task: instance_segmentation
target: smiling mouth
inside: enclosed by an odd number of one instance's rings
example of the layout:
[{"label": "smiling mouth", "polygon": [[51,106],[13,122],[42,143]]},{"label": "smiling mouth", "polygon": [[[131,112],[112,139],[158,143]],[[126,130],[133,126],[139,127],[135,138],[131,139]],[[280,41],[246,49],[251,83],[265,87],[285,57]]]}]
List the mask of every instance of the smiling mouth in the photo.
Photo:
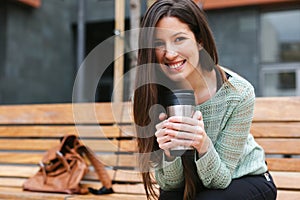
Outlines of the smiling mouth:
[{"label": "smiling mouth", "polygon": [[168,67],[172,69],[178,69],[187,61],[185,60],[175,63],[171,64],[167,64]]}]

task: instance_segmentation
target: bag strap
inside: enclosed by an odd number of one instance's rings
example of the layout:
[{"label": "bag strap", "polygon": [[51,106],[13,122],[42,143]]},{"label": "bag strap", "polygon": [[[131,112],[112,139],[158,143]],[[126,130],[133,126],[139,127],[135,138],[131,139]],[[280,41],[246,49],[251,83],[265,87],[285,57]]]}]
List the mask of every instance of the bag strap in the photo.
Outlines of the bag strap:
[{"label": "bag strap", "polygon": [[97,157],[93,150],[86,146],[82,144],[79,144],[81,145],[77,147],[77,149],[79,152],[80,153],[84,153],[93,166],[98,177],[103,186],[107,188],[108,189],[112,188],[112,181],[107,171],[104,166],[104,165]]}]

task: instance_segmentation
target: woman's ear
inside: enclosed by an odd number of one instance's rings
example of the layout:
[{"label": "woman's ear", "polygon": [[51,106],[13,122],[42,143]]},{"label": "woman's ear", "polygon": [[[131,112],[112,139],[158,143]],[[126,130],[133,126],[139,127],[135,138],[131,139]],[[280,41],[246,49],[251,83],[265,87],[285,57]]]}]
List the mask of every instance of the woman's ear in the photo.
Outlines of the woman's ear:
[{"label": "woman's ear", "polygon": [[199,44],[198,42],[198,49],[199,51],[203,49],[203,45],[201,41]]}]

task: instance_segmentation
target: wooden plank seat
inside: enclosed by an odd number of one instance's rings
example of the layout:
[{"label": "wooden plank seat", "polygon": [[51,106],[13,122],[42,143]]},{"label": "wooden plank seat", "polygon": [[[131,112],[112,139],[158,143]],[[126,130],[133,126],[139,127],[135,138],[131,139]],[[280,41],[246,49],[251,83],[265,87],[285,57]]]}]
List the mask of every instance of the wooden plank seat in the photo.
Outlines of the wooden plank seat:
[{"label": "wooden plank seat", "polygon": [[[135,134],[132,122],[131,104],[127,102],[118,104],[108,103],[66,104],[18,105],[0,106],[0,199],[102,199],[120,199],[124,200],[131,199],[146,199],[142,181],[137,169]],[[255,112],[251,131],[258,143],[265,148],[268,165],[278,187],[278,200],[285,200],[300,199],[300,115],[299,111],[300,105],[300,97],[275,97],[273,98],[256,98]],[[66,134],[77,134],[83,142],[94,150],[100,159],[104,162],[113,181],[114,194],[97,196],[91,194],[85,195],[74,195],[28,192],[22,190],[22,184],[29,177],[36,173],[38,169],[37,165],[46,150],[59,143],[59,138]],[[84,178],[82,185],[100,188],[101,184],[92,168]]]}]

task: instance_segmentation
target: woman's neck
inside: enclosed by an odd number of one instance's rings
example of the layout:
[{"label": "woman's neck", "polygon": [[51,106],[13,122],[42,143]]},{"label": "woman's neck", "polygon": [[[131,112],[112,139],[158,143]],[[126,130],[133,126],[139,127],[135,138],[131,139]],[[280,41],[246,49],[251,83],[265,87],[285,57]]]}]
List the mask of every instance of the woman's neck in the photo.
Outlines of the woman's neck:
[{"label": "woman's neck", "polygon": [[196,102],[197,105],[205,102],[210,99],[216,94],[217,90],[217,81],[216,72],[215,70],[209,71],[203,71],[198,68],[188,77],[188,81],[190,85],[194,91]]}]

